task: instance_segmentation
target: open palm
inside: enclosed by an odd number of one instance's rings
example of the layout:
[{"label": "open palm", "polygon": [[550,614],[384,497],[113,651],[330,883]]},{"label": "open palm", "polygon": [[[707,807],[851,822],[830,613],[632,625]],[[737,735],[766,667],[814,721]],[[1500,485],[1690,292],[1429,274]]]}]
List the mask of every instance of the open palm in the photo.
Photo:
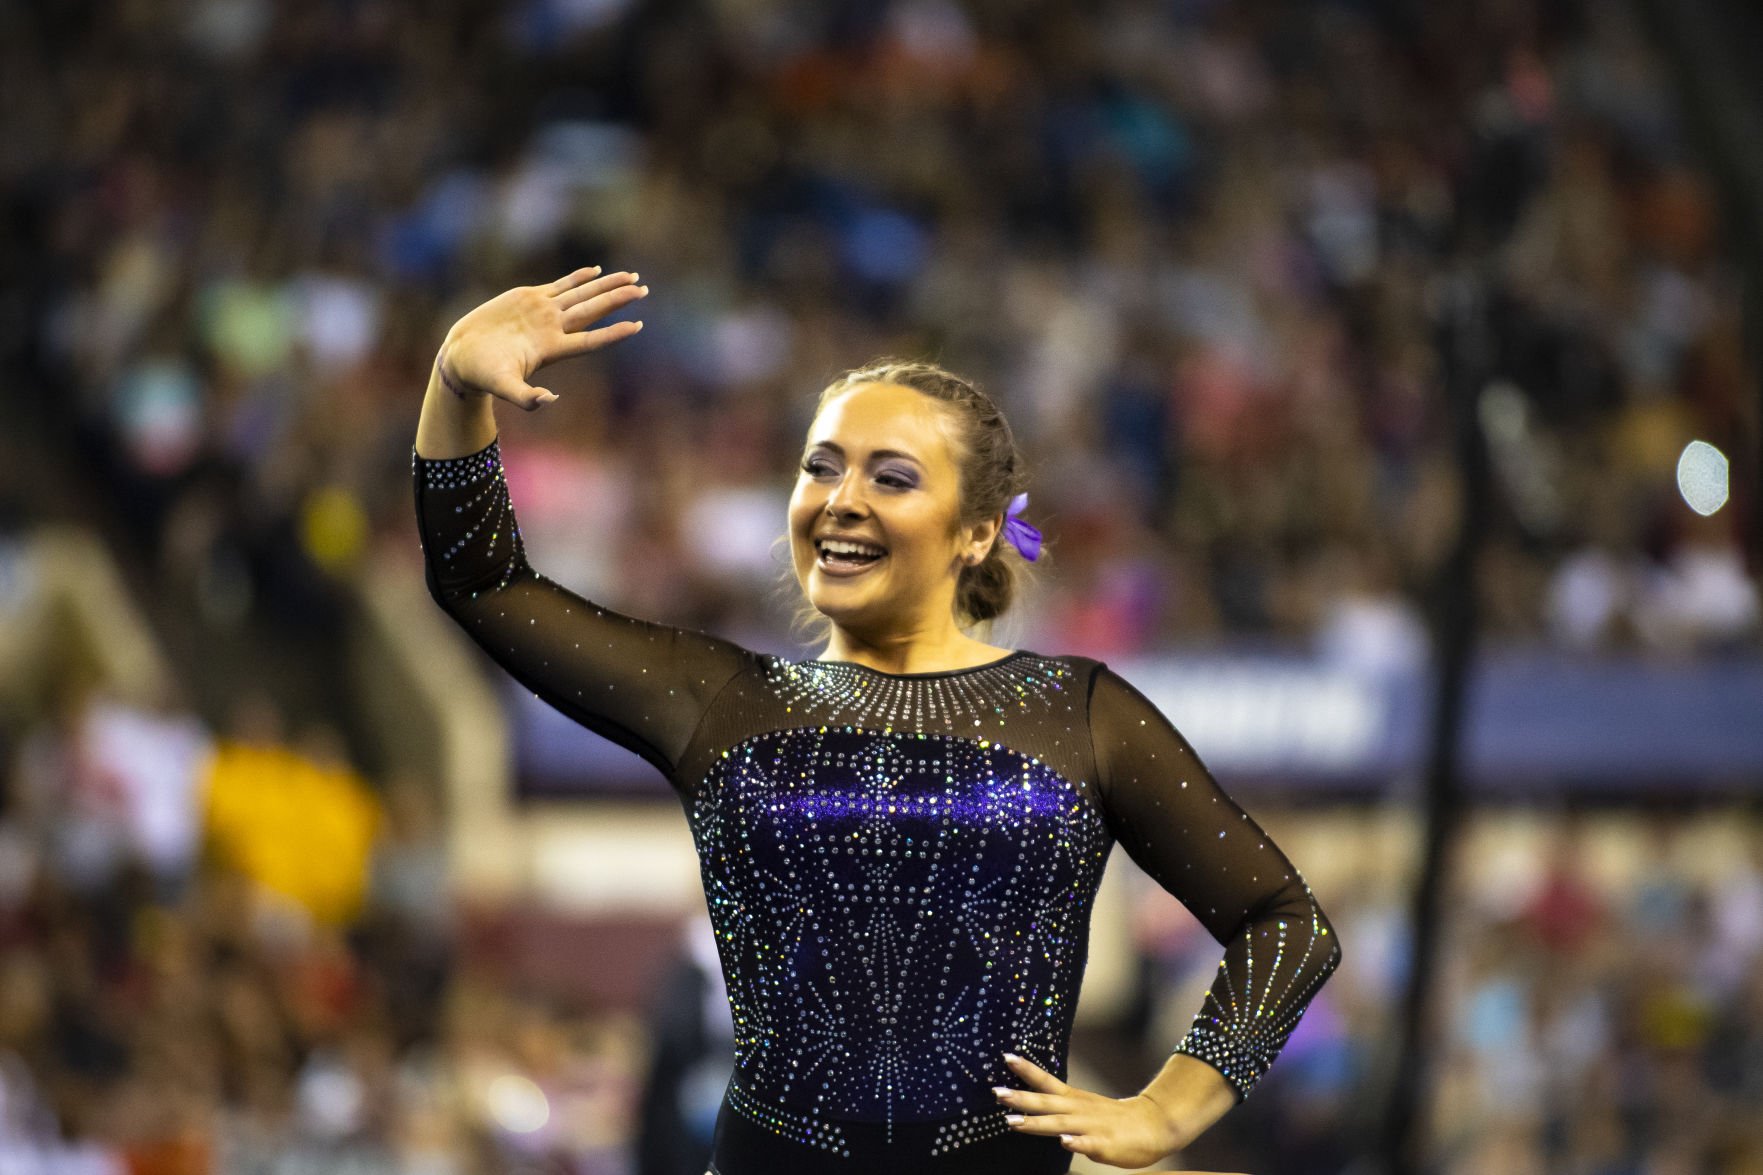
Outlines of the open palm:
[{"label": "open palm", "polygon": [[443,383],[460,396],[486,393],[530,411],[557,398],[554,394],[529,382],[542,367],[557,360],[586,353],[628,337],[641,329],[641,321],[623,321],[590,330],[589,326],[612,312],[647,295],[649,287],[638,284],[638,274],[622,271],[598,277],[600,266],[579,269],[547,285],[514,287],[479,305],[456,322],[443,342],[437,362]]}]

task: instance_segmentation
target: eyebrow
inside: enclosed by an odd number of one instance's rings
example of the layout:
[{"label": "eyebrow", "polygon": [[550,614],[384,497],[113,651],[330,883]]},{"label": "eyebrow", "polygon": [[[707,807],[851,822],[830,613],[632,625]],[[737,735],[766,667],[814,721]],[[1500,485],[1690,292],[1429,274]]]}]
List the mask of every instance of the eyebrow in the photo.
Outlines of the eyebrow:
[{"label": "eyebrow", "polygon": [[[872,458],[887,458],[894,457],[901,458],[922,466],[922,462],[910,454],[902,451],[887,449],[883,449],[872,452]],[[807,451],[811,452],[816,449],[826,449],[843,458],[845,453],[842,447],[830,440],[821,440],[810,445]]]}]

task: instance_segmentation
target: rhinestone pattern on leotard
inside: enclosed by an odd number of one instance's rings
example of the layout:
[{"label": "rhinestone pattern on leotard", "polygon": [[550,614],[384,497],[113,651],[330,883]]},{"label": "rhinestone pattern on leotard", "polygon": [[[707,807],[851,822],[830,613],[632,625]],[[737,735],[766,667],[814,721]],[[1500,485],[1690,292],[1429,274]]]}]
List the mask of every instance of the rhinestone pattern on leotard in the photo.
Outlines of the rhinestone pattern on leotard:
[{"label": "rhinestone pattern on leotard", "polygon": [[451,507],[465,525],[453,542],[437,551],[439,559],[450,562],[481,539],[482,549],[473,552],[475,558],[501,559],[506,572],[496,586],[505,588],[519,565],[520,535],[500,457],[499,440],[477,454],[437,461],[426,461],[412,452],[413,472],[426,490],[473,489],[473,496]]},{"label": "rhinestone pattern on leotard", "polygon": [[1020,654],[1003,664],[948,676],[903,679],[836,663],[772,661],[763,681],[790,713],[815,724],[759,733],[721,751],[693,798],[690,819],[735,1018],[740,1110],[808,1145],[838,1146],[819,1124],[829,1120],[944,1122],[943,1151],[1008,1129],[989,1086],[1010,1083],[1001,1052],[1016,1051],[1053,1070],[1065,1051],[1085,954],[1089,912],[1111,842],[1086,780],[1071,778],[995,736],[1011,718],[1082,714],[1072,698],[1070,667],[1056,660]]},{"label": "rhinestone pattern on leotard", "polygon": [[[1256,959],[1256,940],[1268,937],[1264,929],[1249,933],[1240,952],[1241,975],[1233,971],[1231,954],[1220,960],[1218,978],[1204,997],[1203,1005],[1182,1041],[1172,1051],[1200,1058],[1219,1070],[1243,1097],[1260,1081],[1290,1035],[1315,992],[1339,964],[1335,937],[1319,911],[1311,915],[1298,948],[1291,945],[1288,919],[1278,919],[1273,944],[1261,947],[1266,957]],[[1301,949],[1307,957],[1302,966],[1284,967],[1286,951]],[[1301,982],[1278,982],[1281,975],[1297,976]]]}]

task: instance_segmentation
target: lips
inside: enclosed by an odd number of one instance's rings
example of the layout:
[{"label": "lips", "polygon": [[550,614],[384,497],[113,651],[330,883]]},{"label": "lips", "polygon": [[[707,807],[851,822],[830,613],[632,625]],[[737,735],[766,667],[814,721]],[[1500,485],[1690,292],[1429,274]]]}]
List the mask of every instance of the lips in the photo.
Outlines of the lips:
[{"label": "lips", "polygon": [[872,553],[885,554],[887,550],[883,545],[867,539],[851,535],[837,534],[823,534],[814,539],[815,546],[819,549],[828,545],[844,544],[860,548]]},{"label": "lips", "polygon": [[[823,574],[834,577],[849,577],[861,574],[880,563],[888,556],[886,550],[865,540],[847,539],[831,536],[816,541],[816,566]],[[866,558],[846,551],[829,551],[825,545],[828,541],[841,546],[848,543],[877,553]]]}]

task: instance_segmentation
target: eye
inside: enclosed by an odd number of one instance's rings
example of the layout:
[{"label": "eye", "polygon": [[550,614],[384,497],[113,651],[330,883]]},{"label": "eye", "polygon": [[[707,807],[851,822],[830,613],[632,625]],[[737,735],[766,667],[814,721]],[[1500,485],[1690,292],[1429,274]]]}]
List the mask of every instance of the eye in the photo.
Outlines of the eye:
[{"label": "eye", "polygon": [[[888,472],[878,475],[877,480],[888,488],[902,490],[915,488],[915,481],[904,475],[893,472]],[[812,457],[804,460],[800,466],[802,471],[816,477],[829,470],[827,463],[818,458]]]}]

